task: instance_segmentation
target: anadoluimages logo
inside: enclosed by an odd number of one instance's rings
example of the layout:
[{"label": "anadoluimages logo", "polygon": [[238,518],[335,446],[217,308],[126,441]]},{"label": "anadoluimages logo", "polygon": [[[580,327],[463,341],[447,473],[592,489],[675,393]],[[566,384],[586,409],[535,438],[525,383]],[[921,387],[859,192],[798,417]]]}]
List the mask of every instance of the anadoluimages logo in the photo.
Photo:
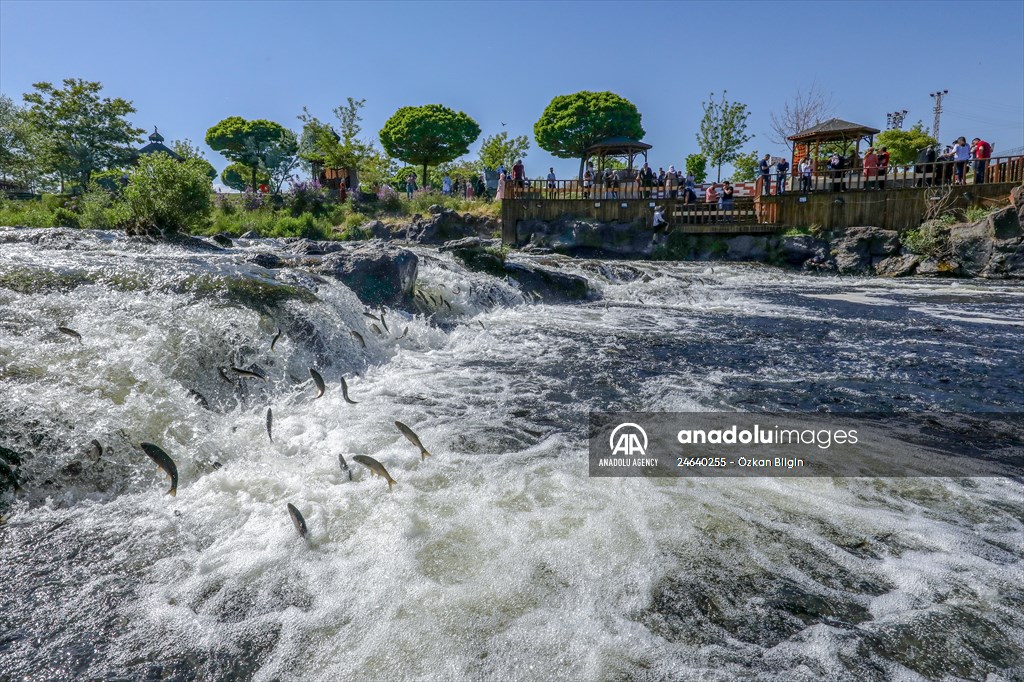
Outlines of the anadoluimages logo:
[{"label": "anadoluimages logo", "polygon": [[622,423],[611,432],[609,443],[612,455],[622,455],[626,456],[645,455],[648,444],[648,437],[643,428],[634,423]]}]

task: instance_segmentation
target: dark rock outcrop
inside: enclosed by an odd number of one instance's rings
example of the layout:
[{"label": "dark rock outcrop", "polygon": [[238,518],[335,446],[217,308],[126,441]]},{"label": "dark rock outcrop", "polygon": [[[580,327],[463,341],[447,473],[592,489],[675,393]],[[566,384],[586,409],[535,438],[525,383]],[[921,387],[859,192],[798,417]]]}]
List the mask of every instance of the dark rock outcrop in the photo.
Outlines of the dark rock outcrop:
[{"label": "dark rock outcrop", "polygon": [[780,260],[792,266],[800,267],[809,261],[822,263],[827,260],[829,252],[829,244],[825,240],[806,235],[782,237],[776,250]]},{"label": "dark rock outcrop", "polygon": [[915,273],[921,260],[919,256],[912,254],[903,255],[889,256],[876,263],[874,267],[875,274],[886,277],[895,277],[908,276]]},{"label": "dark rock outcrop", "polygon": [[992,278],[1024,278],[1024,208],[1011,205],[990,214],[980,221],[965,225],[954,225],[950,230],[950,244],[954,257],[959,262],[963,275]]},{"label": "dark rock outcrop", "polygon": [[399,237],[404,233],[406,240],[427,244],[441,244],[448,241],[474,236],[490,237],[497,225],[493,220],[485,218],[479,219],[471,214],[460,214],[453,210],[434,205],[429,208],[429,217],[414,216],[412,222],[403,230],[398,231]]},{"label": "dark rock outcrop", "polygon": [[529,235],[528,243],[532,249],[547,249],[568,255],[591,256],[606,255],[616,257],[650,258],[656,248],[653,231],[635,223],[604,223],[577,219],[571,216],[565,216],[555,221],[521,221],[516,225],[518,243],[523,243]]},{"label": "dark rock outcrop", "polygon": [[900,248],[899,236],[896,231],[871,226],[849,227],[831,242],[832,254],[839,272],[869,274],[873,272],[874,265],[891,256],[898,255]]},{"label": "dark rock outcrop", "polygon": [[589,299],[592,294],[586,279],[580,276],[561,272],[555,269],[541,266],[536,264],[515,262],[505,262],[503,269],[506,274],[519,283],[523,291],[535,293],[544,300],[557,302],[562,301],[579,301]]},{"label": "dark rock outcrop", "polygon": [[314,273],[335,278],[350,287],[365,304],[374,306],[399,304],[405,296],[411,295],[416,281],[418,266],[418,256],[406,249],[397,248],[375,240],[322,256],[307,267]]}]

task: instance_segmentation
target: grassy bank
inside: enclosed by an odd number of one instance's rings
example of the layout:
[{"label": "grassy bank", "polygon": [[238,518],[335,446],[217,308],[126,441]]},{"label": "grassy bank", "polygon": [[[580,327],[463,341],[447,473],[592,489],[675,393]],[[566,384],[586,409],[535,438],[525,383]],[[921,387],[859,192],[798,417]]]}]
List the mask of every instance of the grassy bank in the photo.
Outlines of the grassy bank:
[{"label": "grassy bank", "polygon": [[[361,229],[368,222],[378,220],[391,226],[409,221],[415,214],[426,215],[430,206],[437,204],[461,213],[497,218],[500,212],[499,203],[482,200],[470,200],[422,192],[411,199],[400,196],[380,200],[356,202],[315,201],[300,205],[286,197],[276,201],[269,198],[240,195],[215,194],[212,209],[204,227],[192,231],[196,234],[207,235],[222,233],[238,236],[254,229],[263,237],[301,237],[323,240],[347,240],[368,238],[369,234]],[[78,197],[48,194],[33,200],[13,200],[0,198],[0,226],[65,227],[89,229],[117,229],[124,221],[123,213],[115,198],[101,191]]]}]

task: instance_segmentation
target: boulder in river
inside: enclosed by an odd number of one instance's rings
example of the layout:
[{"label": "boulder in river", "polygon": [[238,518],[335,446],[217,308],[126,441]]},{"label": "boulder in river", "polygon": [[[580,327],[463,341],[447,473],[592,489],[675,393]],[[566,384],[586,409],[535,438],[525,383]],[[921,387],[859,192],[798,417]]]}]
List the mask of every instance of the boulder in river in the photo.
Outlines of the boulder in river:
[{"label": "boulder in river", "polygon": [[832,241],[832,252],[839,272],[872,274],[874,264],[899,253],[900,245],[898,232],[871,226],[848,227]]},{"label": "boulder in river", "polygon": [[391,246],[375,240],[322,256],[308,267],[312,272],[334,278],[349,286],[365,304],[373,306],[396,305],[406,296],[411,294],[416,281],[418,266],[418,257],[409,250]]}]

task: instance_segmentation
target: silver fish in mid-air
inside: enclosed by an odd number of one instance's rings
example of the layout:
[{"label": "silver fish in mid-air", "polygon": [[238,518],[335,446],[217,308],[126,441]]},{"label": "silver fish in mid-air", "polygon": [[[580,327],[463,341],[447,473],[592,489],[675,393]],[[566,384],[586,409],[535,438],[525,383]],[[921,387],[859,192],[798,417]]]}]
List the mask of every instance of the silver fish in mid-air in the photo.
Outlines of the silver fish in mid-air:
[{"label": "silver fish in mid-air", "polygon": [[203,408],[210,411],[210,406],[208,400],[202,394],[197,391],[193,389],[189,388],[187,391],[192,399]]},{"label": "silver fish in mid-air", "polygon": [[363,315],[375,321],[379,321],[379,318],[375,315],[371,313],[365,311],[364,310]]},{"label": "silver fish in mid-air", "polygon": [[322,377],[318,371],[312,368],[309,368],[310,375],[319,392],[315,399],[323,396],[326,390],[326,386]]},{"label": "silver fish in mid-air", "polygon": [[358,402],[351,399],[348,394],[348,389],[347,384],[343,376],[341,379],[342,394],[345,401],[351,404],[358,404]]},{"label": "silver fish in mid-air", "polygon": [[268,407],[266,415],[266,430],[268,434],[268,437],[272,443],[273,442],[272,431],[272,425],[273,421],[272,408]]},{"label": "silver fish in mid-air", "polygon": [[276,344],[280,338],[282,334],[282,329],[278,326],[276,333],[272,340],[270,347],[272,353],[275,349]]},{"label": "silver fish in mid-air", "polygon": [[410,327],[406,326],[401,336],[398,337],[398,341],[406,337],[408,333]]},{"label": "silver fish in mid-air", "polygon": [[58,326],[57,329],[59,332],[72,338],[76,340],[80,344],[84,343],[83,342],[81,334],[74,330],[70,328],[62,326]]},{"label": "silver fish in mid-air", "polygon": [[342,471],[347,473],[349,481],[352,481],[353,477],[352,471],[346,461],[343,454],[339,454],[339,463]]},{"label": "silver fish in mid-air", "polygon": [[287,507],[288,511],[294,526],[299,535],[304,539],[307,537],[308,531],[306,523],[301,513],[295,506],[288,502]]},{"label": "silver fish in mid-air", "polygon": [[360,333],[356,331],[352,330],[350,333],[360,344],[362,348],[366,349],[366,344],[364,339]]},{"label": "silver fish in mid-air", "polygon": [[383,477],[387,481],[390,493],[392,486],[397,483],[390,475],[381,463],[375,459],[371,457],[363,455],[357,455],[353,457],[355,461],[365,466],[375,475]]},{"label": "silver fish in mid-air", "polygon": [[167,493],[172,496],[176,496],[176,490],[178,482],[178,473],[176,465],[169,455],[158,446],[149,442],[141,442],[140,446],[147,456],[157,464],[169,477],[171,481],[171,486]]},{"label": "silver fish in mid-air", "polygon": [[374,323],[375,324],[371,324],[371,329],[378,335],[383,335],[383,331],[381,329],[378,325]]},{"label": "silver fish in mid-air", "polygon": [[263,381],[267,381],[267,377],[259,372],[240,368],[231,365],[230,371],[241,377],[258,379]]},{"label": "silver fish in mid-air", "polygon": [[421,456],[421,461],[425,459],[430,454],[422,444],[418,436],[411,428],[399,421],[395,421],[395,425],[408,440],[420,450]]},{"label": "silver fish in mid-air", "polygon": [[90,460],[94,463],[98,462],[103,455],[104,449],[101,443],[97,440],[93,439],[90,444],[90,448],[87,454]]},{"label": "silver fish in mid-air", "polygon": [[385,331],[390,332],[385,320],[385,316],[383,312],[381,312],[379,319]]},{"label": "silver fish in mid-air", "polygon": [[233,386],[236,384],[227,373],[227,368],[222,366],[218,368],[218,372],[220,377],[226,382]]}]

